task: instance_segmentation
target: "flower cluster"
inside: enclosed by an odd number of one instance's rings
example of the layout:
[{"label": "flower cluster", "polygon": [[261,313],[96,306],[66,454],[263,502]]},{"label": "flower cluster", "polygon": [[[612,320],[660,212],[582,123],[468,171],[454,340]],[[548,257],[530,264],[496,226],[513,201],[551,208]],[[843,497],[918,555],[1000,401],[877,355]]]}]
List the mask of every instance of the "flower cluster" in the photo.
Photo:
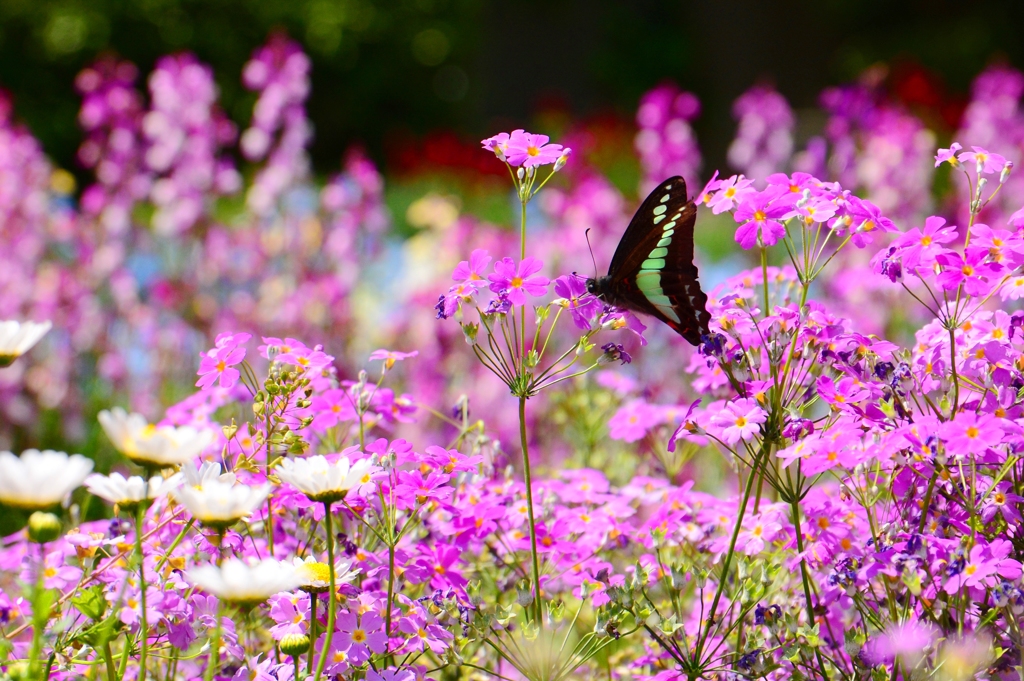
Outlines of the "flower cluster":
[{"label": "flower cluster", "polygon": [[702,161],[691,122],[700,115],[700,102],[692,93],[681,91],[674,85],[665,84],[648,92],[641,98],[636,117],[638,130],[634,143],[643,171],[640,193],[644,195],[666,178],[676,174],[682,176],[689,186],[696,187]]}]

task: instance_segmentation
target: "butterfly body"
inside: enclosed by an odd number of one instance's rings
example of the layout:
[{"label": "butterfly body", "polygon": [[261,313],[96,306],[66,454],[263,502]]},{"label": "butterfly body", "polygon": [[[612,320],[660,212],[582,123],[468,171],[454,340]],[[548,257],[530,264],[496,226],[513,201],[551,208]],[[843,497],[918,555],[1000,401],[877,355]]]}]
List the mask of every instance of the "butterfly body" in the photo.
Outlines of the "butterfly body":
[{"label": "butterfly body", "polygon": [[664,181],[647,197],[630,222],[614,254],[607,276],[587,280],[588,291],[610,305],[650,315],[660,319],[693,345],[698,345],[703,335],[707,334],[710,317],[706,310],[707,297],[700,288],[697,269],[693,264],[693,237],[696,207],[687,197],[685,182],[681,177],[672,177]]}]

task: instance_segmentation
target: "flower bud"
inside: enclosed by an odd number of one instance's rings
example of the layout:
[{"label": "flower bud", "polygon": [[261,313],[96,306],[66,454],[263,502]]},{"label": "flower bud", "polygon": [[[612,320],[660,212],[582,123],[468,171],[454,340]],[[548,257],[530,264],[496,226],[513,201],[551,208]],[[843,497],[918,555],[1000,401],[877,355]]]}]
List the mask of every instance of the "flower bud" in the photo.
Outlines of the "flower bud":
[{"label": "flower bud", "polygon": [[523,180],[525,176],[525,169],[522,167],[518,167],[516,175],[519,180]]},{"label": "flower bud", "polygon": [[280,642],[280,646],[281,652],[292,657],[296,657],[308,651],[310,646],[310,641],[309,637],[303,634],[288,634],[283,637]]},{"label": "flower bud", "polygon": [[565,147],[561,154],[554,164],[553,172],[557,172],[561,170],[566,164],[568,159],[572,152],[571,148]]},{"label": "flower bud", "polygon": [[1000,184],[1004,184],[1008,178],[1013,168],[1013,163],[1008,161],[1004,166],[1001,172],[999,182]]},{"label": "flower bud", "polygon": [[51,513],[36,511],[29,517],[28,526],[28,533],[31,541],[41,544],[47,543],[53,541],[59,537],[61,533],[61,524],[59,518]]}]

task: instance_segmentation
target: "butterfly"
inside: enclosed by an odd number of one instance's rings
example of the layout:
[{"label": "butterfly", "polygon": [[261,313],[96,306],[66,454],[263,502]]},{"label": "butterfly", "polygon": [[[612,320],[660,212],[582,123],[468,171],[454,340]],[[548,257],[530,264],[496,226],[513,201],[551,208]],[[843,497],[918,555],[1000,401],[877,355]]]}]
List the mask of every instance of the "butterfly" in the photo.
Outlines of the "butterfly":
[{"label": "butterfly", "polygon": [[707,297],[699,286],[697,269],[693,264],[696,206],[687,197],[685,181],[677,176],[663,181],[644,201],[630,222],[613,256],[607,277],[587,278],[587,290],[610,305],[651,315],[668,325],[692,345],[700,345],[703,335],[709,334],[710,315],[706,310]]}]

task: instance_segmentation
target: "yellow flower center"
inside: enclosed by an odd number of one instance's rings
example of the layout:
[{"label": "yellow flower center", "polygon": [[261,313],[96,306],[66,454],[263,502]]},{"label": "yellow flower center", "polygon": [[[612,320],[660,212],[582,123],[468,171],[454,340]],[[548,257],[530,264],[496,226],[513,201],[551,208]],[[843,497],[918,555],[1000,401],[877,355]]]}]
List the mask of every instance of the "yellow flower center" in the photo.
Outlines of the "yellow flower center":
[{"label": "yellow flower center", "polygon": [[757,222],[762,222],[766,220],[766,215],[763,211],[759,210],[754,213],[754,220]]},{"label": "yellow flower center", "polygon": [[364,631],[360,629],[356,629],[352,634],[351,638],[353,642],[360,643],[366,640],[367,637]]},{"label": "yellow flower center", "polygon": [[926,235],[921,238],[920,242],[922,246],[927,246],[931,244],[933,240],[931,236],[930,235]]},{"label": "yellow flower center", "polygon": [[330,569],[328,564],[320,562],[303,563],[299,568],[300,575],[308,582],[329,582],[330,576]]},{"label": "yellow flower center", "polygon": [[219,360],[216,366],[218,372],[224,372],[227,367],[226,362],[223,360]]},{"label": "yellow flower center", "polygon": [[975,438],[979,435],[979,431],[976,427],[972,426],[967,428],[966,435],[971,438]]},{"label": "yellow flower center", "polygon": [[532,157],[534,157],[538,155],[540,150],[536,147],[531,145],[527,147],[527,154]]},{"label": "yellow flower center", "polygon": [[512,287],[515,288],[521,287],[523,283],[523,279],[517,276],[512,278],[511,282],[510,282]]},{"label": "yellow flower center", "polygon": [[735,421],[735,425],[738,427],[742,427],[746,425],[747,423],[747,419],[743,416],[738,416]]}]

